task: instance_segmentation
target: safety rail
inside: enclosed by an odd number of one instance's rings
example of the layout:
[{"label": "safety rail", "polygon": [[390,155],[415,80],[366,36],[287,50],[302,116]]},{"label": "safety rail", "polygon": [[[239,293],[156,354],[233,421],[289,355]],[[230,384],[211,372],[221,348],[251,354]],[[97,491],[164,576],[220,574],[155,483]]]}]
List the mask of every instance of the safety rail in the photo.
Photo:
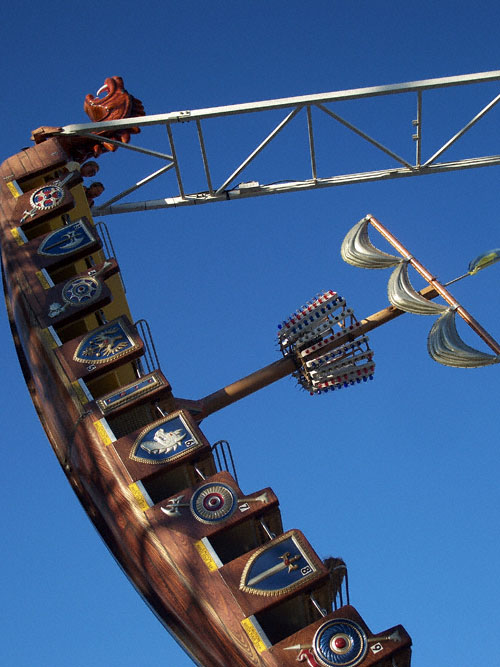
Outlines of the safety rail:
[{"label": "safety rail", "polygon": [[239,484],[235,466],[229,442],[225,440],[220,440],[213,444],[211,448],[218,471],[219,472],[226,470],[233,476],[237,484]]}]

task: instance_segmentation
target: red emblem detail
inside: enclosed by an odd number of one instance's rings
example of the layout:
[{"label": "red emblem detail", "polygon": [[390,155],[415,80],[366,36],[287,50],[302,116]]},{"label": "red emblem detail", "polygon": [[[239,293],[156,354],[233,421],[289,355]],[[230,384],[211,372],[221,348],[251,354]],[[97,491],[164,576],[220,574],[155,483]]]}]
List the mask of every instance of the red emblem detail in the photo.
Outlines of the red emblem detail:
[{"label": "red emblem detail", "polygon": [[311,649],[302,649],[297,657],[297,662],[303,662],[307,661],[307,665],[310,667],[320,667],[319,663],[316,660],[313,654]]}]

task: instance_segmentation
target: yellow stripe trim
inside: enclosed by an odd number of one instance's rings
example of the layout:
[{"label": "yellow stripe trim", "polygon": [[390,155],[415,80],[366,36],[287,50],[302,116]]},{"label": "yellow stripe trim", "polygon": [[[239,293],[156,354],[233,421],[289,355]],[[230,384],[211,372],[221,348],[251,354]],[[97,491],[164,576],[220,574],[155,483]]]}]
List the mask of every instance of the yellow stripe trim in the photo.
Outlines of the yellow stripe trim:
[{"label": "yellow stripe trim", "polygon": [[38,271],[37,270],[36,275],[41,284],[44,289],[50,289],[50,285],[42,271]]},{"label": "yellow stripe trim", "polygon": [[136,483],[131,483],[129,487],[135,499],[139,505],[142,510],[145,511],[149,509],[149,505],[140,490]]},{"label": "yellow stripe trim", "polygon": [[46,344],[52,349],[54,349],[58,347],[58,345],[56,341],[48,329],[43,329],[42,331],[41,329],[41,334]]},{"label": "yellow stripe trim", "polygon": [[198,541],[193,544],[198,552],[200,556],[210,571],[214,571],[218,569],[217,565],[202,541]]},{"label": "yellow stripe trim", "polygon": [[24,245],[24,242],[19,232],[17,227],[13,228],[11,228],[11,232],[18,245]]},{"label": "yellow stripe trim", "polygon": [[6,183],[6,184],[9,190],[14,197],[17,198],[23,193],[21,192],[19,187],[16,181],[10,181]]},{"label": "yellow stripe trim", "polygon": [[253,624],[250,618],[246,618],[241,621],[241,624],[255,648],[260,653],[264,652],[267,648],[265,644],[261,638],[259,633]]},{"label": "yellow stripe trim", "polygon": [[100,420],[98,420],[94,422],[94,426],[98,433],[101,439],[105,445],[106,446],[111,445],[112,441],[103,425]]},{"label": "yellow stripe trim", "polygon": [[84,404],[88,403],[88,399],[81,387],[78,381],[74,381],[76,382],[72,382],[72,386],[77,396],[80,403]]}]

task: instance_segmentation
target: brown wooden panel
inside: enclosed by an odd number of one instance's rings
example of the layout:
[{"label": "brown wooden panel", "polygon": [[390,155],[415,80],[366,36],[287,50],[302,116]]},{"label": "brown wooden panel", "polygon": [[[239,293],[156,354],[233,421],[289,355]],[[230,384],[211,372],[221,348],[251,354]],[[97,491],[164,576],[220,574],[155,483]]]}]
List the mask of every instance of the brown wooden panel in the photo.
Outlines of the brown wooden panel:
[{"label": "brown wooden panel", "polygon": [[[222,567],[219,572],[230,588],[237,601],[248,617],[285,600],[322,585],[328,580],[329,574],[327,569],[299,530],[289,530],[282,535],[253,551],[242,556]],[[272,568],[278,569],[274,573],[270,572]],[[267,572],[268,576],[262,576]]]},{"label": "brown wooden panel", "polygon": [[[312,643],[315,632],[331,618],[331,614],[281,641],[278,645],[262,652],[260,647],[242,627],[242,622],[253,614],[269,621],[269,611],[277,610],[276,619],[285,610],[293,610],[295,602],[308,605],[309,590],[322,591],[328,582],[328,572],[299,531],[291,531],[258,549],[238,558],[216,571],[210,569],[196,545],[196,533],[159,526],[171,540],[166,547],[166,536],[162,544],[151,526],[156,520],[153,507],[151,523],[145,514],[138,512],[129,487],[128,468],[120,448],[105,443],[96,426],[94,408],[90,411],[77,400],[66,376],[54,359],[55,354],[72,380],[82,376],[88,381],[142,354],[142,343],[128,320],[121,318],[68,342],[54,352],[32,317],[26,297],[29,292],[25,271],[30,263],[25,249],[28,265],[9,258],[10,238],[7,224],[8,243],[2,243],[10,298],[9,313],[26,379],[40,415],[57,455],[86,510],[126,572],[159,615],[193,651],[201,664],[212,667],[247,665],[285,665],[308,660],[287,649],[299,641]],[[293,588],[282,587],[259,592],[253,591],[266,578],[248,577],[252,563],[272,545],[280,547],[271,559],[268,569],[284,564],[280,571],[294,572],[296,552],[289,548],[283,539],[295,535],[307,555],[305,569],[312,567]],[[372,642],[361,666],[393,667],[391,656],[396,656],[398,667],[408,667],[410,640],[401,626],[373,636],[363,624],[364,633]],[[142,466],[145,473],[141,480],[157,478],[170,469],[192,469],[192,463],[203,455],[208,466],[211,459],[210,446],[200,433],[201,447],[190,445],[187,454],[174,449],[173,454],[183,454],[169,462],[146,463],[134,454],[133,464]],[[81,354],[81,344],[100,333],[99,349],[113,348],[121,341],[112,328],[118,320],[129,330],[131,347],[116,348],[116,354],[94,360]],[[8,222],[17,201],[0,180],[3,196],[2,209]],[[175,417],[175,413],[154,423],[151,441],[169,446],[167,437],[153,438],[158,430]],[[332,614],[362,624],[355,611],[344,608]],[[36,158],[18,158],[17,168],[36,167]],[[229,530],[244,523],[231,515],[225,528]],[[197,426],[187,413],[190,435]],[[205,485],[206,481],[195,484],[191,494]],[[127,447],[128,459],[136,440]],[[234,480],[222,472],[219,479]],[[48,151],[51,142],[39,145]],[[212,539],[221,532],[212,531]]]},{"label": "brown wooden panel", "polygon": [[[52,271],[77,261],[101,249],[102,243],[95,227],[84,217],[67,225],[68,229],[65,233],[63,228],[56,230],[32,240],[24,245],[25,250],[32,255],[32,260],[38,270],[43,268]],[[61,253],[54,256],[54,252]]]},{"label": "brown wooden panel", "polygon": [[[361,667],[393,667],[392,657],[396,659],[398,667],[409,667],[411,651],[411,639],[403,626],[399,625],[374,635],[353,606],[344,606],[276,644],[269,649],[270,654],[277,658],[277,664],[284,665],[296,665],[297,661],[309,664],[306,660],[314,660],[318,657],[314,649],[314,638],[319,629],[323,628],[324,638],[334,637],[336,633],[336,626],[332,621],[338,621],[342,619],[353,622],[360,627],[365,636],[366,642],[366,653],[363,659],[355,664]],[[338,651],[346,650],[340,645]],[[318,661],[311,664],[324,664]],[[308,657],[312,654],[312,659]]]},{"label": "brown wooden panel", "polygon": [[[9,160],[5,160],[0,167],[0,185],[1,199],[2,221],[2,226],[8,239],[10,227],[11,228],[18,225],[18,220],[15,215],[16,206],[19,198],[15,196],[9,188],[8,183],[13,177],[13,172],[9,165]],[[2,245],[4,242],[4,238],[2,238]]]},{"label": "brown wooden panel", "polygon": [[105,283],[106,279],[119,271],[118,263],[114,259],[96,266],[80,274],[69,280],[43,292],[39,297],[38,309],[40,310],[40,320],[43,327],[54,326],[63,326],[75,320],[80,319],[110,303],[112,299],[112,292]]},{"label": "brown wooden panel", "polygon": [[23,173],[15,173],[15,178],[21,185],[23,181],[37,177],[63,167],[70,158],[64,150],[56,138],[51,138],[44,142],[24,150],[20,155],[24,158],[21,163],[26,167],[30,167]]},{"label": "brown wooden panel", "polygon": [[[172,469],[207,455],[210,451],[210,444],[188,412],[182,410],[178,410],[161,419],[151,423],[144,428],[117,440],[113,445],[118,455],[124,464],[133,481],[139,480],[143,481],[162,472]],[[151,453],[156,448],[165,452],[157,454]],[[175,434],[179,429],[183,432]],[[181,439],[182,433],[186,436]]]},{"label": "brown wooden panel", "polygon": [[56,139],[51,139],[43,144],[26,148],[4,162],[4,178],[17,181],[22,188],[26,182],[52,172],[64,166],[69,158]]},{"label": "brown wooden panel", "polygon": [[21,158],[21,154],[17,154],[7,159],[4,164],[6,168],[6,172],[3,178],[8,178],[19,182],[26,177],[27,172],[26,167]]},{"label": "brown wooden panel", "polygon": [[[196,541],[205,537],[209,538],[222,532],[226,534],[231,527],[257,519],[276,509],[279,505],[277,497],[269,487],[248,496],[242,493],[232,476],[227,471],[221,471],[196,486],[184,490],[149,509],[146,513],[160,540],[169,543],[179,531]],[[194,495],[194,512],[190,507]],[[233,492],[234,496],[227,492],[227,487]],[[210,505],[213,496],[215,504]],[[197,509],[201,505],[205,510]]]},{"label": "brown wooden panel", "polygon": [[103,374],[142,355],[143,351],[143,343],[136,330],[126,317],[122,316],[103,325],[86,334],[71,340],[54,350],[66,371],[71,381],[81,378],[88,380]]},{"label": "brown wooden panel", "polygon": [[19,153],[19,159],[25,170],[27,174],[37,173],[43,167],[43,163],[40,159],[35,151],[31,150],[31,148],[27,148]]},{"label": "brown wooden panel", "polygon": [[[67,187],[63,187],[63,196],[52,207],[45,210],[37,210],[31,202],[31,197],[35,195],[41,188],[37,188],[17,198],[14,213],[14,218],[25,233],[43,222],[63,214],[74,208],[75,204],[73,197],[70,191]],[[51,187],[50,183],[43,187]],[[53,185],[57,188],[57,183]]]},{"label": "brown wooden panel", "polygon": [[153,372],[145,375],[134,382],[124,386],[115,391],[105,395],[98,399],[96,403],[102,415],[107,416],[114,417],[125,411],[146,403],[154,403],[159,400],[168,401],[171,396],[171,385],[160,370],[156,370]]}]

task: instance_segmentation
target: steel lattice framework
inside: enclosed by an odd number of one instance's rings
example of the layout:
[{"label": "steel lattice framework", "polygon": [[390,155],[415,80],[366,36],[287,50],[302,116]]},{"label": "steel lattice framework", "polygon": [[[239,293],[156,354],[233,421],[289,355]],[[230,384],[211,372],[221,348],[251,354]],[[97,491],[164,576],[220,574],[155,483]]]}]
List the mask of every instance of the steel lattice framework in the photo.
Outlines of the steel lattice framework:
[{"label": "steel lattice framework", "polygon": [[[481,109],[457,132],[448,134],[449,138],[429,157],[422,157],[423,116],[422,111],[425,91],[496,81],[500,81],[500,71],[489,72],[356,89],[194,110],[174,111],[168,113],[107,122],[68,125],[61,130],[61,134],[83,136],[116,144],[124,149],[157,158],[163,165],[93,210],[96,215],[103,215],[217,202],[280,193],[452,171],[500,164],[500,155],[475,156],[453,161],[438,161],[441,156],[488,113],[500,100],[500,93]],[[336,103],[383,96],[388,97],[402,94],[414,95],[416,99],[415,117],[412,121],[415,146],[415,162],[411,163],[333,110]],[[209,119],[248,114],[264,113],[272,110],[285,110],[285,116],[264,139],[236,167],[232,165],[224,166],[227,177],[219,184],[214,184],[211,174],[210,162],[225,165],[224,155],[207,155],[203,123]],[[318,174],[316,154],[318,146],[315,136],[312,112],[313,108],[323,113],[334,123],[338,123],[378,150],[380,156],[390,157],[394,166],[371,171],[323,176]],[[311,173],[309,178],[302,180],[278,180],[268,185],[255,180],[237,183],[236,179],[297,115],[303,113],[306,117],[305,128]],[[163,125],[166,129],[169,148],[167,153],[121,142],[95,135],[95,131],[124,129],[131,126],[143,128]],[[169,179],[165,186],[173,189],[160,199],[116,203],[170,170],[174,170],[177,179]],[[174,126],[189,124],[197,134],[200,153],[182,154],[174,139]],[[201,157],[204,179],[197,191],[186,193],[181,165],[190,164]],[[446,110],[452,119],[452,105]]]}]

